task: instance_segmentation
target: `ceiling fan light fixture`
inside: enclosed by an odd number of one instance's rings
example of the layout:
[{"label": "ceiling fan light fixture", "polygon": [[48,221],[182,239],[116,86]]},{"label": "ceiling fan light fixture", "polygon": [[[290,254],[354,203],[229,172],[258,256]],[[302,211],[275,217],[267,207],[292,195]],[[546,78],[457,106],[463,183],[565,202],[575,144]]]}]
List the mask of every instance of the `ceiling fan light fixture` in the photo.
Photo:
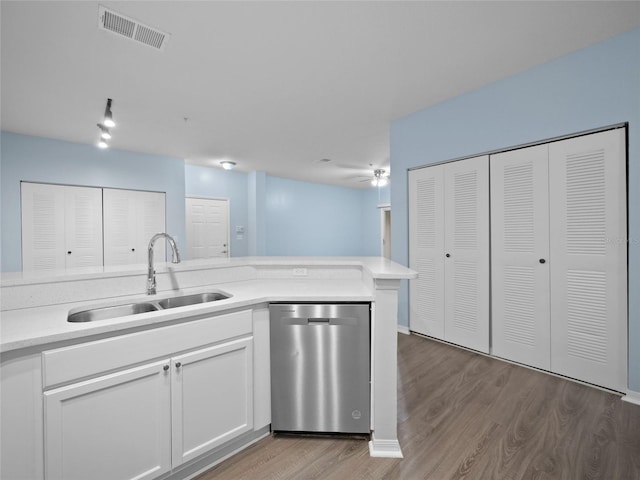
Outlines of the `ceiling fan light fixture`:
[{"label": "ceiling fan light fixture", "polygon": [[375,169],[374,172],[374,177],[371,182],[373,186],[382,187],[388,184],[388,177],[384,169]]},{"label": "ceiling fan light fixture", "polygon": [[225,170],[231,170],[236,167],[236,163],[232,161],[221,161],[220,164]]}]

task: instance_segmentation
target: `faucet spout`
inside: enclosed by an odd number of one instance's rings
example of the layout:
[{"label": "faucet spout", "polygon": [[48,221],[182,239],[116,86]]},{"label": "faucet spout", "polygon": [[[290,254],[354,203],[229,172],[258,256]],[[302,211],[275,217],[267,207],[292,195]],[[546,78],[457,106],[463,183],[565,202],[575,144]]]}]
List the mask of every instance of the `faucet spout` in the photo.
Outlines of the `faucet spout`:
[{"label": "faucet spout", "polygon": [[166,233],[156,233],[151,239],[148,246],[148,265],[147,288],[147,294],[152,295],[156,294],[156,282],[154,264],[154,256],[153,249],[155,241],[160,238],[166,238],[172,250],[172,263],[180,263],[180,257],[176,243],[172,237]]}]

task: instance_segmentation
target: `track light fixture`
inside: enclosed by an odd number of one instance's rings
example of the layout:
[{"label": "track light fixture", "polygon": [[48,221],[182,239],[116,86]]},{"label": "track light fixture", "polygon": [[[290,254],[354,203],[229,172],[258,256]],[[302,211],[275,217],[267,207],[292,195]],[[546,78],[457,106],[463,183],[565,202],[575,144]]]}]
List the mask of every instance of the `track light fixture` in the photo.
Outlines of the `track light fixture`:
[{"label": "track light fixture", "polygon": [[103,122],[97,124],[100,132],[99,140],[97,146],[102,149],[108,148],[107,140],[111,139],[111,134],[109,129],[115,126],[111,109],[112,103],[112,99],[109,98],[106,105]]},{"label": "track light fixture", "polygon": [[112,110],[111,112],[112,99],[109,98],[106,105],[104,117],[103,125],[109,128],[113,128],[116,124],[113,120]]}]

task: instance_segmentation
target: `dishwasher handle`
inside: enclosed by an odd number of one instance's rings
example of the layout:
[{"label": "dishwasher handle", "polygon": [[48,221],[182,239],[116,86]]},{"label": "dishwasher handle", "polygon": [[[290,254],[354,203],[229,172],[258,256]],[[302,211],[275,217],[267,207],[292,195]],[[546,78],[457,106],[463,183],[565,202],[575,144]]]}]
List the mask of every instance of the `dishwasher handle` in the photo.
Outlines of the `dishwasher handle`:
[{"label": "dishwasher handle", "polygon": [[332,318],[322,317],[308,317],[298,318],[286,317],[280,319],[281,324],[286,325],[298,325],[303,326],[308,325],[347,326],[358,326],[358,319],[351,317]]}]

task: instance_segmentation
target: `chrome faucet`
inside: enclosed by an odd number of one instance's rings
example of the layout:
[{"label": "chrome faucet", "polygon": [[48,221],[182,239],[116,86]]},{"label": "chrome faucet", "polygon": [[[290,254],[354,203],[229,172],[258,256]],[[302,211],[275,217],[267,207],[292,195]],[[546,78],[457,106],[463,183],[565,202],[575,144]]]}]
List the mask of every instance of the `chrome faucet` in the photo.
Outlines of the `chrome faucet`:
[{"label": "chrome faucet", "polygon": [[159,238],[165,237],[172,250],[172,263],[180,263],[180,256],[174,239],[169,235],[165,233],[156,233],[151,239],[148,246],[148,266],[147,289],[147,294],[152,295],[156,294],[156,285],[155,270],[153,266],[153,259],[154,261],[153,250],[154,242]]}]

